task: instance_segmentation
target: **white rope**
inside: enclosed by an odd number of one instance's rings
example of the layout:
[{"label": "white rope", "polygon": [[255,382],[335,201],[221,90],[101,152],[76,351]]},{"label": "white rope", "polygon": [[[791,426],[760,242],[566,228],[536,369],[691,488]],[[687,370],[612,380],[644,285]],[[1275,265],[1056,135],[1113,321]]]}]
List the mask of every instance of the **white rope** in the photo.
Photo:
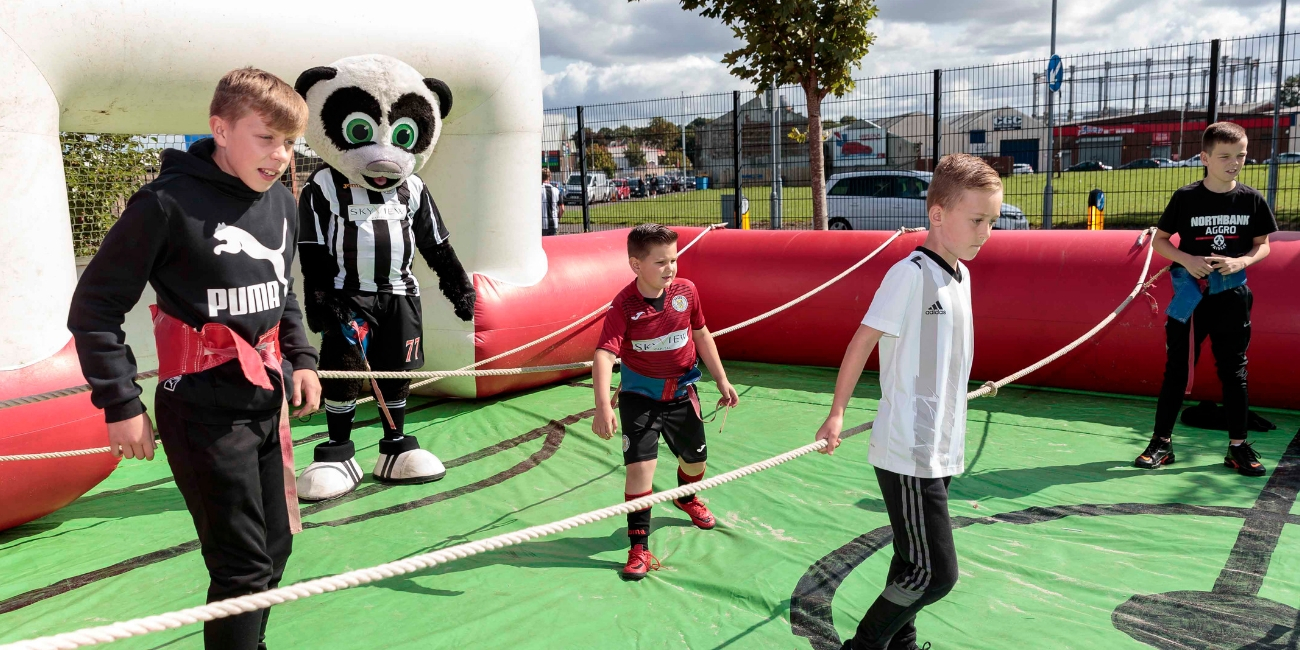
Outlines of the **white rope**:
[{"label": "white rope", "polygon": [[[494,356],[461,368],[457,371],[467,371],[513,355],[519,352],[554,338],[597,316],[601,315],[610,307],[611,303],[606,302],[595,310],[579,318],[568,325],[550,334]],[[713,230],[726,228],[725,222],[708,226],[684,247],[679,250],[678,256],[683,254]],[[421,387],[443,379],[445,377],[434,377],[411,385],[411,389]],[[358,403],[363,403],[359,399]]]},{"label": "white rope", "polygon": [[[1146,258],[1137,283],[1124,301],[1100,322],[1088,331],[1070,343],[1036,363],[996,382],[989,382],[973,393],[980,397],[986,394],[996,395],[997,389],[1036,371],[1067,354],[1094,336],[1117,318],[1134,299],[1153,284],[1162,275],[1167,271],[1168,267],[1164,268],[1149,279],[1145,279],[1151,264],[1154,250],[1154,246],[1147,246]],[[1137,241],[1138,245],[1143,245],[1149,235],[1153,235],[1156,228],[1150,228],[1143,231]]]},{"label": "white rope", "polygon": [[[271,607],[277,604],[353,587],[432,567],[631,512],[648,508],[656,504],[690,495],[781,464],[826,447],[826,441],[819,440],[765,460],[691,484],[544,524],[372,567],[307,581],[286,587],[211,603],[203,606],[0,646],[0,650],[64,650],[113,641]],[[1090,332],[1033,366],[968,393],[967,398],[972,399],[995,393],[997,389],[1067,353],[1107,324],[1145,288],[1150,286],[1161,274],[1144,281],[1152,257],[1150,248],[1138,283],[1122,304]],[[870,430],[872,422],[861,428]]]},{"label": "white rope", "polygon": [[899,228],[895,233],[868,255],[836,276],[795,299],[769,311],[742,322],[712,333],[714,337],[722,336],[780,313],[804,301],[842,279],[873,258],[897,238],[907,233],[923,231],[925,228]]}]

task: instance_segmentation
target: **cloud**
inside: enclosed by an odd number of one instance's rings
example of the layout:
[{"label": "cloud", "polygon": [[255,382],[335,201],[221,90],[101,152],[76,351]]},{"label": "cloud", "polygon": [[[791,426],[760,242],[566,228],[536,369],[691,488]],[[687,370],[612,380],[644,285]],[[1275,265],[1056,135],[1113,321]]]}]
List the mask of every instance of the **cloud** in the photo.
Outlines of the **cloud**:
[{"label": "cloud", "polygon": [[[748,89],[749,85],[731,76],[720,57],[738,45],[730,30],[716,21],[682,10],[676,0],[534,0],[541,30],[542,62],[547,81],[544,103],[548,107],[660,98]],[[870,28],[877,36],[871,51],[854,73],[861,78],[966,66],[1047,58],[1050,35],[1051,0],[1001,0],[997,2],[972,2],[968,0],[878,0],[879,15]],[[1058,53],[1080,54],[1271,33],[1277,30],[1278,0],[1090,0],[1086,2],[1058,2]],[[1243,43],[1241,52],[1269,60],[1271,52],[1252,51]]]}]

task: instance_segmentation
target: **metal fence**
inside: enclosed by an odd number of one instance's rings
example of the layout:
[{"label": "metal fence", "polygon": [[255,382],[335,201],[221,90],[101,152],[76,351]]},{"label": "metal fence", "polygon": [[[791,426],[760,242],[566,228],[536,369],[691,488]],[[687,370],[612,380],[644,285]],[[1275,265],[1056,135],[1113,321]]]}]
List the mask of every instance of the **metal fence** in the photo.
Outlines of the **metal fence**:
[{"label": "metal fence", "polygon": [[[1105,227],[1139,227],[1155,224],[1173,190],[1202,177],[1201,168],[1175,165],[1196,159],[1207,118],[1227,119],[1243,125],[1250,139],[1248,164],[1240,180],[1265,192],[1273,188],[1280,227],[1300,230],[1300,157],[1300,73],[1295,33],[1286,35],[1282,69],[1284,80],[1276,150],[1281,153],[1275,184],[1269,184],[1278,50],[1277,36],[1259,36],[1080,55],[1064,55],[1063,83],[1058,93],[1047,93],[1044,59],[859,79],[852,93],[822,102],[826,174],[922,172],[932,168],[936,154],[964,152],[986,157],[1005,174],[1005,202],[1024,211],[1032,228],[1046,222],[1043,197],[1050,168],[1054,191],[1051,226],[1077,229],[1085,225],[1088,196],[1096,188],[1106,192]],[[566,190],[565,232],[626,226],[649,221],[688,226],[732,220],[731,200],[739,183],[751,228],[811,228],[807,106],[801,88],[783,87],[772,93],[744,91],[545,110],[541,163]],[[198,136],[63,133],[62,142],[76,255],[92,255],[133,192],[156,175],[161,149],[184,148]],[[908,206],[921,202],[916,182],[881,181],[870,187],[880,198]],[[319,162],[300,144],[293,171],[282,180],[294,193]],[[839,199],[831,200],[832,227],[897,227],[897,220],[863,224],[852,215],[836,214]],[[1052,150],[1048,149],[1047,101],[1053,101]],[[845,184],[829,193],[859,193],[866,184]],[[590,182],[581,183],[584,163]]]},{"label": "metal fence", "polygon": [[[204,136],[159,134],[139,135],[101,134],[63,132],[61,140],[75,255],[79,257],[93,255],[98,249],[109,229],[120,216],[132,194],[143,185],[157,177],[162,150],[169,148],[185,150],[191,143]],[[300,187],[321,162],[300,139],[297,143],[292,171],[286,171],[281,180],[297,197]]]},{"label": "metal fence", "polygon": [[[1257,36],[1078,55],[1064,55],[1061,90],[1047,91],[1046,58],[860,79],[851,93],[822,101],[826,174],[861,174],[897,178],[830,185],[831,228],[896,227],[906,223],[875,212],[879,209],[902,210],[924,222],[919,183],[905,177],[930,170],[939,156],[960,151],[984,157],[1004,175],[1005,202],[1023,211],[1031,227],[1083,228],[1087,222],[1090,193],[1103,190],[1106,228],[1154,226],[1174,189],[1203,178],[1198,158],[1202,131],[1210,121],[1227,120],[1243,125],[1249,137],[1248,163],[1239,180],[1274,197],[1280,227],[1300,230],[1300,164],[1300,124],[1300,65],[1295,54],[1296,34],[1287,34],[1282,62],[1283,89],[1276,143],[1273,136],[1278,36]],[[546,110],[541,161],[567,193],[562,228],[566,232],[624,226],[649,221],[689,226],[732,220],[731,200],[739,180],[751,228],[806,228],[811,226],[806,103],[801,88],[784,86],[774,93],[736,92]],[[1268,176],[1274,146],[1281,155],[1273,185]],[[1043,202],[1050,172],[1053,192],[1050,214]],[[858,195],[871,196],[873,207],[841,199]],[[584,209],[582,168],[589,173]],[[1048,128],[1048,101],[1053,103],[1052,127]]]}]

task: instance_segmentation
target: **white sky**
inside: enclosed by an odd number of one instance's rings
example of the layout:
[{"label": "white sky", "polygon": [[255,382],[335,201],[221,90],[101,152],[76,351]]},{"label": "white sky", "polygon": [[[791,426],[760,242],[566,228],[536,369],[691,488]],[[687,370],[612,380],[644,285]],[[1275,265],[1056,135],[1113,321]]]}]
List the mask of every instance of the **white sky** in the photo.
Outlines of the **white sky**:
[{"label": "white sky", "polygon": [[[546,75],[545,104],[547,108],[744,89],[748,86],[730,75],[719,59],[735,45],[730,30],[717,22],[683,11],[676,0],[534,0],[541,31],[542,66]],[[1051,0],[878,0],[879,13],[871,28],[878,38],[855,76],[868,76],[1042,57],[1049,52]],[[1276,33],[1280,0],[1059,0],[1058,53],[1075,54],[1219,38]],[[1300,11],[1293,11],[1290,23],[1300,28]]]}]

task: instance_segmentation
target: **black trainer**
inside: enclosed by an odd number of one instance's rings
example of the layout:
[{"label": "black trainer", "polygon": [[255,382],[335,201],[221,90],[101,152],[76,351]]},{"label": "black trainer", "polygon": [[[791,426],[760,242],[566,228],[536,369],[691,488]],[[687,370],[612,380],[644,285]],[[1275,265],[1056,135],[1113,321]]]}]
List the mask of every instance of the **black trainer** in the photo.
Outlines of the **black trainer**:
[{"label": "black trainer", "polygon": [[1134,466],[1145,469],[1152,469],[1175,462],[1175,458],[1171,440],[1165,440],[1153,435],[1150,442],[1142,454],[1135,459]]},{"label": "black trainer", "polygon": [[1259,462],[1260,456],[1253,448],[1250,442],[1244,442],[1240,445],[1230,445],[1224,461],[1224,467],[1235,468],[1240,475],[1256,477],[1265,475],[1267,469]]}]

